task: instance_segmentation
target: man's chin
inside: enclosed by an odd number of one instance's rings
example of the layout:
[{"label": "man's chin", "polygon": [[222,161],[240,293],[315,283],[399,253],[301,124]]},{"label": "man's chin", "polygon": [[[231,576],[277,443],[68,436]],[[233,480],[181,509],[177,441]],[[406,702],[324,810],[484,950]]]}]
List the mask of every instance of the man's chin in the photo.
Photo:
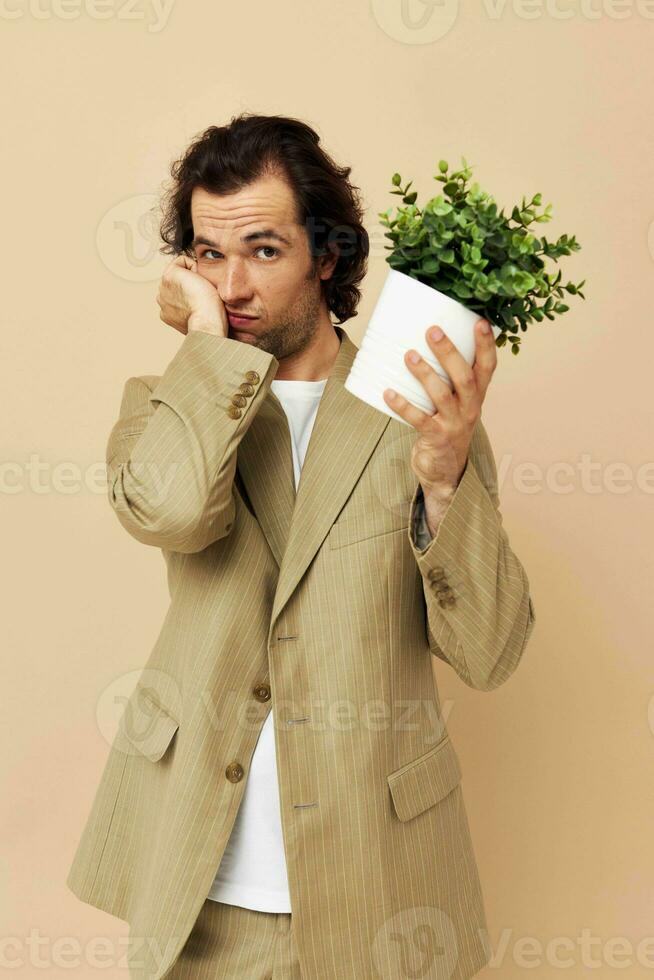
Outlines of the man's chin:
[{"label": "man's chin", "polygon": [[228,336],[241,342],[248,343],[256,343],[256,335],[245,331],[236,330],[230,326]]}]

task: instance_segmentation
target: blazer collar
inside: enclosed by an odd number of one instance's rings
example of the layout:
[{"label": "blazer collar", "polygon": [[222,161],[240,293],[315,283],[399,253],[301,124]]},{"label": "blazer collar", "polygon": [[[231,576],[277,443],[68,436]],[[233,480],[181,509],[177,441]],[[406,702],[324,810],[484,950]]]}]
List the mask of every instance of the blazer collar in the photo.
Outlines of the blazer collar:
[{"label": "blazer collar", "polygon": [[290,596],[337,517],[391,418],[357,398],[343,387],[358,349],[342,328],[336,326],[341,342],[321,397],[302,468],[297,494],[294,485],[291,438],[286,415],[277,397],[270,390],[237,449],[237,467],[251,506],[280,569],[273,611],[273,620]]}]

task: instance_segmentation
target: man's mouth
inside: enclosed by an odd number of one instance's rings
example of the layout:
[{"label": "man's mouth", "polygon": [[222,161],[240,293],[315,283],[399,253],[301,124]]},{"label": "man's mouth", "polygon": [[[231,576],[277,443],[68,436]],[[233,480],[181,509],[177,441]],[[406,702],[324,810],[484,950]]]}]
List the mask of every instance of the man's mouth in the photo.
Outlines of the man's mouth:
[{"label": "man's mouth", "polygon": [[227,314],[230,325],[235,328],[244,327],[246,328],[258,318],[250,315],[231,313],[228,309]]}]

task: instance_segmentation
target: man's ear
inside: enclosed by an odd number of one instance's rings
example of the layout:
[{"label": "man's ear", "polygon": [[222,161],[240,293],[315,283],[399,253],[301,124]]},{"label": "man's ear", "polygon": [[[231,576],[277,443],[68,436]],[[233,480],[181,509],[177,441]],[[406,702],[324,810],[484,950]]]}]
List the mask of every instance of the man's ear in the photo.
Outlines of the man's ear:
[{"label": "man's ear", "polygon": [[319,257],[318,260],[318,269],[320,278],[326,280],[330,278],[333,273],[334,269],[339,257],[338,252],[332,244],[328,244],[328,253]]}]

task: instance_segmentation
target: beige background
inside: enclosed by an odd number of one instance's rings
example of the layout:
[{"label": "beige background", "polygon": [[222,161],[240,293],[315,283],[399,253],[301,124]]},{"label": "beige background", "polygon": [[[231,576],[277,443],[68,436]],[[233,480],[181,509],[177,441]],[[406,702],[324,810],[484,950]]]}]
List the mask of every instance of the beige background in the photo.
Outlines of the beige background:
[{"label": "beige background", "polygon": [[464,772],[464,790],[486,898],[495,961],[480,977],[584,977],[594,961],[596,978],[651,976],[654,965],[652,786],[654,711],[650,600],[652,588],[652,279],[654,268],[654,201],[652,197],[654,3],[602,0],[410,3],[402,21],[402,2],[175,4],[161,14],[145,0],[128,9],[124,1],[6,0],[2,13],[3,314],[3,655],[2,936],[0,969],[19,977],[126,977],[117,961],[128,926],[75,900],[63,883],[109,747],[118,692],[130,688],[156,638],[168,601],[162,557],[121,530],[103,494],[104,447],[128,375],[162,372],[181,339],[157,319],[156,278],[165,263],[146,213],[176,157],[195,133],[244,109],[300,116],[317,128],[339,163],[349,163],[364,195],[373,250],[359,316],[345,326],[358,344],[387,270],[377,213],[398,201],[388,194],[393,170],[414,181],[421,203],[441,187],[432,180],[439,157],[473,163],[479,183],[506,206],[540,190],[555,212],[544,234],[575,233],[584,248],[565,263],[565,278],[587,279],[587,301],[573,300],[565,317],[530,328],[518,358],[505,348],[483,410],[500,472],[503,519],[532,584],[538,624],[516,676],[491,695],[470,690],[440,661],[434,665]]}]

